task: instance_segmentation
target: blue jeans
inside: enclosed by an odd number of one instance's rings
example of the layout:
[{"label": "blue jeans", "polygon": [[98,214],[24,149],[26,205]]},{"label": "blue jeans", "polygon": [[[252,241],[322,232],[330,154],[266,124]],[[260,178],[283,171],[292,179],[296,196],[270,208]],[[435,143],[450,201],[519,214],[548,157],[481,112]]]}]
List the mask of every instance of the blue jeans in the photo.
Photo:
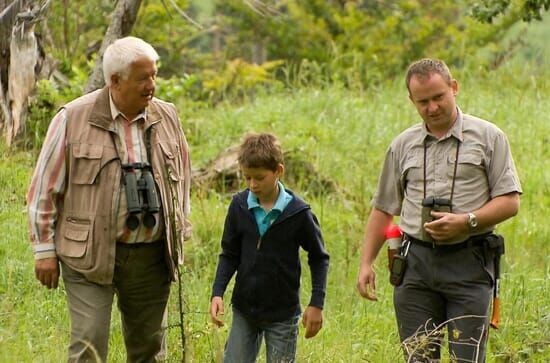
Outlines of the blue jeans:
[{"label": "blue jeans", "polygon": [[251,363],[255,362],[260,348],[263,336],[265,337],[266,345],[266,363],[291,363],[295,361],[298,330],[299,315],[283,322],[267,322],[251,320],[247,318],[233,307],[233,320],[229,336],[224,353],[224,363]]}]

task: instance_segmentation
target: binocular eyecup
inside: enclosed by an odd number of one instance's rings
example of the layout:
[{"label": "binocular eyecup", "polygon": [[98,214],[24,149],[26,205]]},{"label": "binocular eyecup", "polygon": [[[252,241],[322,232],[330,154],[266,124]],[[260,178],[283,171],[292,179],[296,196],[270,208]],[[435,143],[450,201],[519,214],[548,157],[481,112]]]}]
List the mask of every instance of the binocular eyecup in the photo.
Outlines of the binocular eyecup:
[{"label": "binocular eyecup", "polygon": [[449,206],[449,208],[452,204],[450,200],[446,198],[438,198],[436,197],[430,196],[423,199],[422,204],[423,207],[428,207],[445,206]]}]

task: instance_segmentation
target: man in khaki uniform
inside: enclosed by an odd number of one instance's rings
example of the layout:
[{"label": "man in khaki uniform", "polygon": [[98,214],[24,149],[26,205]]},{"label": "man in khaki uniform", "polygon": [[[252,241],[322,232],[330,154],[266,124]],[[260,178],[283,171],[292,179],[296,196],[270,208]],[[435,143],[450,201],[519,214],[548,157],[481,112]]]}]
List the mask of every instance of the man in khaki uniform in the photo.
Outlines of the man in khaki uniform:
[{"label": "man in khaki uniform", "polygon": [[[444,326],[448,327],[449,348],[451,356],[461,362],[485,362],[485,356],[489,310],[494,280],[494,259],[496,252],[491,249],[489,241],[496,240],[492,232],[497,224],[513,216],[518,212],[521,189],[506,136],[494,124],[463,113],[456,105],[457,85],[444,62],[434,59],[423,59],[410,65],[406,78],[409,97],[424,122],[411,127],[396,137],[388,148],[367,225],[357,284],[360,295],[370,300],[376,300],[374,261],[384,241],[384,231],[395,215],[401,215],[399,224],[404,234],[402,252],[405,268],[402,280],[394,289],[394,303],[400,336],[407,357],[416,362],[427,362],[439,359],[441,334],[434,332]],[[437,203],[443,206],[440,212],[435,211]]]},{"label": "man in khaki uniform", "polygon": [[175,107],[154,97],[158,54],[149,44],[138,38],[126,37],[116,41],[106,49],[103,60],[106,87],[78,98],[62,107],[51,123],[32,179],[27,198],[31,239],[35,256],[35,271],[37,279],[48,288],[57,288],[61,268],[71,320],[71,336],[69,348],[69,362],[103,362],[107,361],[110,322],[113,299],[116,294],[121,317],[128,362],[152,362],[163,356],[166,331],[166,309],[171,283],[176,277],[177,267],[183,260],[183,240],[190,234],[190,226],[187,222],[189,211],[190,165],[188,148]]}]

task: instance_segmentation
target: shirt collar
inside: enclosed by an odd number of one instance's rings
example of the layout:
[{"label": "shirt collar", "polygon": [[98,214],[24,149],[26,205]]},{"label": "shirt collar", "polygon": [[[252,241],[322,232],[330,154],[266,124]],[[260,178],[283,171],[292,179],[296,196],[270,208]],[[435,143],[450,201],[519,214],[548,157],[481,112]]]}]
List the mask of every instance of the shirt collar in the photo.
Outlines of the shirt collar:
[{"label": "shirt collar", "polygon": [[[116,119],[119,115],[122,117],[126,119],[126,116],[118,109],[113,100],[111,91],[109,89],[109,98],[111,115],[113,120],[117,120]],[[146,120],[147,113],[147,109],[145,109],[140,113],[132,120],[130,120],[130,123],[134,121],[138,120],[142,118]]]},{"label": "shirt collar", "polygon": [[[288,203],[287,199],[291,196],[286,192],[282,182],[278,181],[279,193],[276,202],[271,210],[276,210],[282,212]],[[253,209],[258,207],[262,208],[256,195],[250,190],[247,199],[248,210]]]},{"label": "shirt collar", "polygon": [[[451,136],[458,140],[462,142],[463,140],[463,116],[462,112],[457,105],[457,117],[452,127],[451,128],[441,140],[447,139]],[[423,143],[429,138],[433,138],[433,137],[428,130],[425,122],[422,122],[422,129],[421,136],[419,142]]]}]

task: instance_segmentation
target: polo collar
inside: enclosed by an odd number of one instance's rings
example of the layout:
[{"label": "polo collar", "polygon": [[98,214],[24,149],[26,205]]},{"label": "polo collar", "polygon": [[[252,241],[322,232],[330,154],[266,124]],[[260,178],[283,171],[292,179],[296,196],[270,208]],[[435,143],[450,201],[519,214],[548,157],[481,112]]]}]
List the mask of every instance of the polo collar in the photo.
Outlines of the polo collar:
[{"label": "polo collar", "polygon": [[[279,193],[276,201],[274,205],[271,210],[275,210],[281,212],[283,211],[287,203],[285,203],[287,193],[282,183],[283,182],[278,181]],[[258,207],[263,208],[259,203],[257,196],[250,190],[247,199],[247,205],[249,210],[251,210]]]}]

